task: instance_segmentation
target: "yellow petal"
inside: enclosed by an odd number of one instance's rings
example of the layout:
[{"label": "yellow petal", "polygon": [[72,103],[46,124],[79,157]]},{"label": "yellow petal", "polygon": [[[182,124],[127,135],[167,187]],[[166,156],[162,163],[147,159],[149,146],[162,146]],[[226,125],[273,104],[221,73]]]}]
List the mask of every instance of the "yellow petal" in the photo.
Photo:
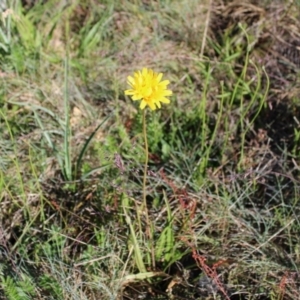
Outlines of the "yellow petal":
[{"label": "yellow petal", "polygon": [[159,86],[165,86],[169,84],[171,82],[169,80],[165,80],[161,82],[160,81]]},{"label": "yellow petal", "polygon": [[140,104],[140,109],[142,109],[143,110],[146,106],[147,105],[146,101],[142,100]]},{"label": "yellow petal", "polygon": [[152,80],[155,74],[153,71],[154,70],[149,69],[151,70],[148,70],[148,74],[149,80]]},{"label": "yellow petal", "polygon": [[158,108],[161,108],[161,105],[159,101],[157,101],[156,104]]},{"label": "yellow petal", "polygon": [[162,92],[163,96],[167,96],[172,95],[172,91],[170,90],[165,90]]},{"label": "yellow petal", "polygon": [[149,102],[148,104],[151,109],[154,110],[156,109],[156,107],[154,103],[155,102]]},{"label": "yellow petal", "polygon": [[124,94],[125,92],[125,95],[132,95],[136,92],[135,91],[131,89],[129,90],[125,90]]},{"label": "yellow petal", "polygon": [[136,94],[132,96],[132,99],[133,101],[142,99],[141,95]]},{"label": "yellow petal", "polygon": [[170,100],[164,97],[161,97],[159,100],[160,102],[168,104],[170,103]]},{"label": "yellow petal", "polygon": [[127,79],[128,83],[133,85],[135,81],[133,77],[132,76],[128,76]]},{"label": "yellow petal", "polygon": [[160,82],[163,75],[163,73],[160,73],[158,74],[156,79],[158,83]]},{"label": "yellow petal", "polygon": [[148,73],[148,69],[147,68],[143,68],[142,70],[142,74],[145,78],[146,77]]}]

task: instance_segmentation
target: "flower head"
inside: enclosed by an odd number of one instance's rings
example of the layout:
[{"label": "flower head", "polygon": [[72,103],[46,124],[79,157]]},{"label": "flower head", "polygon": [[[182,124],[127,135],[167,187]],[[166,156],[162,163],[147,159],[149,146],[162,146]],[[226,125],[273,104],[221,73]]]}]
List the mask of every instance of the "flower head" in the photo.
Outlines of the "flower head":
[{"label": "flower head", "polygon": [[147,105],[153,110],[157,108],[161,108],[161,102],[167,104],[171,101],[165,97],[172,95],[172,91],[167,89],[167,85],[169,84],[169,80],[161,81],[163,74],[161,73],[155,73],[152,69],[143,68],[142,71],[135,72],[133,77],[128,75],[127,81],[131,88],[125,91],[125,94],[131,96],[132,100],[141,100],[140,107],[143,110]]}]

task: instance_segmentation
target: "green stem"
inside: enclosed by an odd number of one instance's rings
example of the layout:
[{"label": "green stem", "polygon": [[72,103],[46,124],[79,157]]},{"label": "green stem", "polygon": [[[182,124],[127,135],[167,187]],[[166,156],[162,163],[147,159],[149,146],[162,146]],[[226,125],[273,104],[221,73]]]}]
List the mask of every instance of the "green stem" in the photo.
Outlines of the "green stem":
[{"label": "green stem", "polygon": [[149,155],[148,146],[147,136],[146,123],[146,111],[144,108],[143,113],[143,131],[145,146],[145,163],[144,167],[143,186],[143,205],[146,212],[147,212],[146,193],[146,186],[148,167],[148,159]]},{"label": "green stem", "polygon": [[147,180],[148,166],[149,154],[147,137],[146,122],[146,109],[144,109],[143,112],[143,131],[145,146],[145,163],[144,167],[143,184],[143,200],[142,209],[145,213],[147,226],[148,227],[146,232],[148,233],[149,241],[151,245],[151,253],[152,267],[155,268],[155,253],[153,237],[152,231],[152,227],[150,223],[147,205],[146,195],[147,197],[146,186]]}]

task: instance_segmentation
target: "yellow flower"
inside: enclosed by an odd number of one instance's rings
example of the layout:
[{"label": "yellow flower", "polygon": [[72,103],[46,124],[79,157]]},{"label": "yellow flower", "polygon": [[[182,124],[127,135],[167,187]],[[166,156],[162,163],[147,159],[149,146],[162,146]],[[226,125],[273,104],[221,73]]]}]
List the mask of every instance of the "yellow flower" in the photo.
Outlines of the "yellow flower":
[{"label": "yellow flower", "polygon": [[172,91],[167,89],[167,85],[171,82],[168,80],[161,81],[163,74],[161,73],[155,73],[152,69],[143,68],[142,71],[135,72],[133,77],[128,75],[127,81],[131,88],[125,91],[125,94],[131,96],[132,100],[141,100],[140,108],[143,109],[148,105],[154,111],[157,107],[161,108],[161,102],[167,104],[171,101],[165,97],[172,95]]}]

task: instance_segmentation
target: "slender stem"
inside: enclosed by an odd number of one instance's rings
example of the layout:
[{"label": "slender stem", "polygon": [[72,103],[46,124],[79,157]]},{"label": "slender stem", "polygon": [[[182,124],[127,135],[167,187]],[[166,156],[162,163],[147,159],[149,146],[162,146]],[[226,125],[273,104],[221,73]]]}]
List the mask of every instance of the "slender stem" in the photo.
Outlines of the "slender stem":
[{"label": "slender stem", "polygon": [[148,147],[147,135],[146,124],[146,109],[144,109],[143,112],[143,131],[145,147],[145,163],[144,167],[143,184],[143,204],[144,208],[148,215],[147,209],[146,196],[146,185],[148,169],[148,158],[149,154]]},{"label": "slender stem", "polygon": [[146,218],[146,222],[148,227],[146,232],[147,232],[151,246],[151,251],[152,267],[155,268],[155,251],[153,237],[152,227],[149,218],[146,196],[147,196],[146,187],[147,180],[148,166],[149,155],[148,146],[147,136],[146,123],[146,109],[144,109],[143,112],[143,131],[145,146],[145,163],[144,167],[143,184],[143,200],[142,209],[145,213]]}]

